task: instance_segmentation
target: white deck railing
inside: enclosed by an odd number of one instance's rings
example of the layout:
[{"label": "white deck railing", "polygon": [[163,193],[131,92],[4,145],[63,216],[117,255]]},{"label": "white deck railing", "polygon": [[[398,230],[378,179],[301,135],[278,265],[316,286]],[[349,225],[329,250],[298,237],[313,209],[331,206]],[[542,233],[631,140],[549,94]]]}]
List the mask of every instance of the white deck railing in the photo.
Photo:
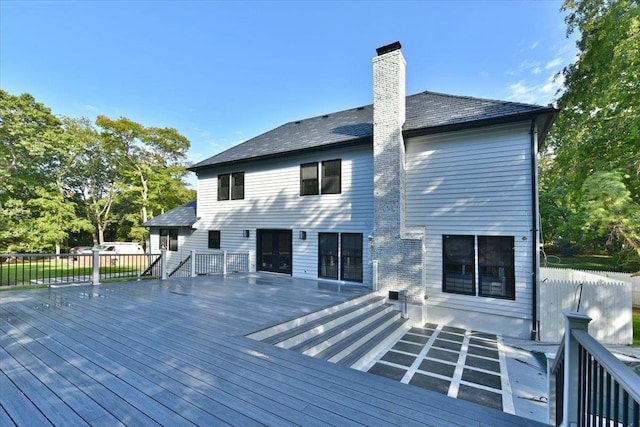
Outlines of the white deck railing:
[{"label": "white deck railing", "polygon": [[169,275],[169,277],[195,277],[199,275],[214,274],[226,274],[229,272],[248,272],[250,264],[250,256],[249,252],[229,252],[225,251],[213,252],[203,252],[191,251],[190,255],[181,262]]}]

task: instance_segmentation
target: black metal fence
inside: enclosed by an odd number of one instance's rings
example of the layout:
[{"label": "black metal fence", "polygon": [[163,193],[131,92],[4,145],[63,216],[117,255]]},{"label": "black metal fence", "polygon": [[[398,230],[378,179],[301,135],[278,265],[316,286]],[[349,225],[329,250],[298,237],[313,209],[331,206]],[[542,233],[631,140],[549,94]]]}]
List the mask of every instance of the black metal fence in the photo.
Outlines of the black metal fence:
[{"label": "black metal fence", "polygon": [[90,283],[116,280],[137,279],[141,277],[160,277],[161,268],[149,269],[150,266],[157,265],[162,254],[141,254],[137,255],[115,254],[97,254],[96,260],[92,254],[0,254],[0,287],[17,286],[45,286]]},{"label": "black metal fence", "polygon": [[229,272],[248,272],[250,267],[250,253],[220,251],[198,253],[194,252],[182,261],[170,272],[164,271],[167,267],[166,254],[123,254],[101,253],[79,254],[0,254],[0,287],[19,286],[48,286],[89,283],[96,284],[107,281],[140,279],[145,278],[161,278],[194,277],[198,275],[215,274],[225,274]]}]

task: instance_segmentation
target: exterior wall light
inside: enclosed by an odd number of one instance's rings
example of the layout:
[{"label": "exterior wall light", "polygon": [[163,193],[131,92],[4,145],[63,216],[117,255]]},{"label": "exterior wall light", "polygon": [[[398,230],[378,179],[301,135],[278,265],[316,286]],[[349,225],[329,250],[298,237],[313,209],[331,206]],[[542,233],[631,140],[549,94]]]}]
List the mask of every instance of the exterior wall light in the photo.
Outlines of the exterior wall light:
[{"label": "exterior wall light", "polygon": [[299,239],[302,240],[306,240],[307,236],[307,235],[306,231],[300,231],[299,234]]},{"label": "exterior wall light", "polygon": [[245,238],[249,238],[250,236],[250,230],[243,230],[243,235]]}]

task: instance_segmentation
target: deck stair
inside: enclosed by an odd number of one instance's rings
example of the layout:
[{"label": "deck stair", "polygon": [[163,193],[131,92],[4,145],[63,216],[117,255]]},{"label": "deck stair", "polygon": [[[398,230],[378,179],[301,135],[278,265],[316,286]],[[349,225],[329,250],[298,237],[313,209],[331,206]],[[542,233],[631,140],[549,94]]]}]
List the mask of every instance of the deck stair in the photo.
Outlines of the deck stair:
[{"label": "deck stair", "polygon": [[324,309],[259,330],[247,335],[247,337],[328,361],[356,368],[364,366],[375,356],[394,342],[409,329],[408,320],[401,318],[401,313],[391,304],[385,303],[385,298],[375,293],[370,293]]}]

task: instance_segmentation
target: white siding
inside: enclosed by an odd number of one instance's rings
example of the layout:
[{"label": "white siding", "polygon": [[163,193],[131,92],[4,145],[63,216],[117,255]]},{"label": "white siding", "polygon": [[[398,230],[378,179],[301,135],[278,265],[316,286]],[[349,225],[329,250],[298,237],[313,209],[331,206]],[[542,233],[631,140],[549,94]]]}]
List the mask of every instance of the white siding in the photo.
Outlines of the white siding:
[{"label": "white siding", "polygon": [[[256,251],[256,229],[287,229],[293,231],[293,275],[297,277],[317,278],[318,250],[318,232],[343,232],[363,234],[363,257],[365,285],[369,285],[369,255],[367,238],[373,227],[373,190],[372,153],[370,145],[323,151],[312,154],[298,155],[266,161],[241,163],[200,172],[198,178],[197,230],[190,238],[189,247],[200,250],[207,248],[208,230],[221,230],[221,250]],[[341,194],[300,196],[300,164],[334,159],[342,159]],[[245,172],[245,200],[217,201],[217,174],[240,172]],[[307,240],[300,240],[298,236],[301,230],[307,231]],[[244,238],[242,230],[250,230],[250,238]]]},{"label": "white siding", "polygon": [[[532,238],[531,147],[528,122],[439,134],[411,139],[407,143],[406,169],[407,173],[406,222],[408,226],[426,226],[427,233],[426,242],[427,253],[426,280],[427,304],[447,309],[488,314],[500,314],[520,319],[530,319],[532,298]],[[516,301],[501,299],[442,293],[442,236],[447,234],[514,236],[515,248]]]},{"label": "white siding", "polygon": [[[160,253],[160,241],[159,237],[160,229],[178,229],[178,251],[167,251],[167,274],[171,273],[180,263],[190,255],[190,251],[193,250],[202,249],[194,246],[195,242],[191,237],[193,234],[194,230],[184,227],[152,227],[150,230],[150,238],[149,242],[150,246],[146,252],[155,254]],[[205,242],[205,249],[206,247],[206,240]]]}]

